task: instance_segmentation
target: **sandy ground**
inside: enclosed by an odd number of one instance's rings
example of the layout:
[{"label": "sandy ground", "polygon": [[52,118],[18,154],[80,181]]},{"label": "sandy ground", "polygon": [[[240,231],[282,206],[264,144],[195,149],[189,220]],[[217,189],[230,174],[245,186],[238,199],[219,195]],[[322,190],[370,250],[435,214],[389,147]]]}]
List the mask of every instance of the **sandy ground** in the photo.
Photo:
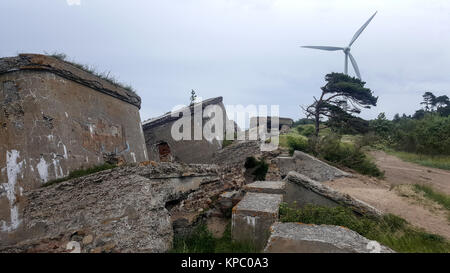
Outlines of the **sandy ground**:
[{"label": "sandy ground", "polygon": [[395,156],[389,155],[382,151],[374,151],[370,153],[374,158],[376,163],[379,168],[385,171],[385,180],[392,185],[409,184],[421,184],[428,185],[443,193],[450,195],[450,171],[426,167],[416,164],[403,161]]},{"label": "sandy ground", "polygon": [[425,167],[410,163],[404,162],[393,156],[388,155],[383,152],[375,152],[371,155],[375,157],[378,167],[385,171],[385,180],[380,180],[356,174],[354,178],[344,178],[326,182],[324,184],[348,194],[369,204],[387,213],[391,213],[400,216],[412,224],[422,228],[431,233],[439,234],[450,240],[450,223],[446,216],[448,212],[439,205],[426,199],[411,190],[410,184],[427,184],[440,191],[450,194],[450,172],[442,170]]}]

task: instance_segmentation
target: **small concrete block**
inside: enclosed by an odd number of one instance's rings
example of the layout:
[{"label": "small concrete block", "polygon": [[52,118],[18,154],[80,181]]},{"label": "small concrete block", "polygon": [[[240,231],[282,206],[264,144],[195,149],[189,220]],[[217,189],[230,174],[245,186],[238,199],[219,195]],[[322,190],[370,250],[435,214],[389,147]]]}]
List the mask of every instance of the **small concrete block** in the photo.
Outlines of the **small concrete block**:
[{"label": "small concrete block", "polygon": [[283,196],[279,194],[274,194],[256,193],[248,192],[242,200],[233,208],[232,219],[232,239],[238,241],[251,243],[259,250],[263,249],[270,235],[270,226],[278,219],[279,211],[279,207],[283,199]]},{"label": "small concrete block", "polygon": [[382,245],[375,241],[371,241],[355,232],[344,227],[327,225],[314,225],[298,223],[282,223],[276,222],[270,228],[272,233],[264,250],[267,253],[372,253],[393,253],[394,251],[389,248]]},{"label": "small concrete block", "polygon": [[248,184],[244,186],[244,190],[248,192],[264,193],[275,194],[285,194],[286,184],[286,182],[282,181],[257,181],[250,184]]}]

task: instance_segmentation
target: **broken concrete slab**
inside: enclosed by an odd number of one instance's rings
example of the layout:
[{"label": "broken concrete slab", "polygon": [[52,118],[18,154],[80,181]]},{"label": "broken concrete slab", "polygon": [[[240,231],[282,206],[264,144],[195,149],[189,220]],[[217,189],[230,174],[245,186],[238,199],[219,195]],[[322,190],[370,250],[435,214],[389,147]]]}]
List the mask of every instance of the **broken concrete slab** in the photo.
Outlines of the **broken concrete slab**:
[{"label": "broken concrete slab", "polygon": [[217,204],[218,204],[220,210],[224,216],[230,217],[231,210],[236,204],[240,202],[244,195],[245,194],[241,191],[229,191],[222,193],[219,197]]},{"label": "broken concrete slab", "polygon": [[255,193],[249,192],[245,196],[233,209],[232,216],[232,239],[237,241],[250,243],[257,249],[263,249],[270,235],[270,226],[278,219],[279,211],[279,207],[283,199],[282,195],[276,194]]},{"label": "broken concrete slab", "polygon": [[343,177],[351,177],[352,175],[326,163],[312,156],[307,154],[300,151],[295,151],[292,157],[278,157],[278,161],[280,172],[283,177],[287,175],[290,171],[295,171],[304,175],[314,180],[321,182],[332,180]]},{"label": "broken concrete slab", "polygon": [[285,202],[292,205],[294,202],[301,207],[307,204],[334,207],[339,205],[351,208],[355,212],[361,215],[364,215],[376,217],[381,217],[384,213],[364,202],[354,198],[347,194],[342,193],[322,184],[320,182],[313,180],[306,176],[291,170],[288,174],[285,180],[287,183],[287,192],[285,196]]},{"label": "broken concrete slab", "polygon": [[155,165],[127,166],[111,169],[30,191],[22,196],[25,206],[21,218],[22,224],[17,231],[9,233],[0,233],[0,252],[67,252],[66,248],[69,243],[80,245],[79,251],[84,253],[95,252],[166,252],[171,248],[175,228],[179,233],[187,231],[195,222],[208,198],[220,194],[222,184],[219,179],[216,165],[189,165],[170,163],[161,163]]},{"label": "broken concrete slab", "polygon": [[264,193],[273,194],[285,194],[286,186],[286,182],[284,181],[257,181],[252,183],[251,183],[244,186],[244,190],[248,192]]},{"label": "broken concrete slab", "polygon": [[389,248],[382,245],[375,241],[370,240],[349,229],[343,227],[327,225],[313,225],[298,223],[284,223],[276,222],[271,227],[271,235],[265,248],[264,252],[269,253],[393,253],[394,251]]}]

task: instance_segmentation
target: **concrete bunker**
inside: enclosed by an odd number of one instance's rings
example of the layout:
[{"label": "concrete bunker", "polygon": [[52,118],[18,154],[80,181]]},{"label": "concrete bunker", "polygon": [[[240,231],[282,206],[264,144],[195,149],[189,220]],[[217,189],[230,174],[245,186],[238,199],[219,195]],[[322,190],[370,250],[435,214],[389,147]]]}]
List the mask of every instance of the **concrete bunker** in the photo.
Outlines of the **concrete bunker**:
[{"label": "concrete bunker", "polygon": [[[225,108],[222,101],[222,97],[215,97],[180,109],[176,111],[167,113],[161,116],[147,120],[143,122],[143,127],[147,149],[149,154],[149,159],[158,162],[167,160],[186,163],[210,163],[214,153],[222,148],[222,139],[215,138],[211,139],[206,139],[204,133],[205,127],[211,119],[216,117],[208,117],[206,114],[208,107],[216,107],[222,110],[223,129],[222,127],[224,138],[227,124],[234,127],[234,123],[228,119]],[[191,128],[182,128],[181,131],[187,130],[190,137],[177,140],[172,136],[172,130],[175,123],[183,118],[190,118]],[[196,122],[201,122],[200,132],[196,132],[195,125]],[[190,113],[191,117],[184,117],[182,113]],[[167,156],[170,151],[170,156]]]},{"label": "concrete bunker", "polygon": [[108,157],[117,156],[130,163],[148,160],[139,113],[141,99],[135,93],[96,76],[67,62],[49,56],[33,54],[22,54],[18,56],[0,59],[0,149],[0,232],[12,232],[21,224],[22,195],[29,190],[39,187],[46,182],[66,176],[74,170],[103,164]]},{"label": "concrete bunker", "polygon": [[266,127],[269,133],[272,126],[272,120],[276,118],[278,118],[278,130],[282,133],[289,131],[293,124],[293,120],[291,118],[277,117],[268,117],[259,116],[255,117],[251,117],[250,120],[250,128],[255,128],[260,126],[268,126]]}]

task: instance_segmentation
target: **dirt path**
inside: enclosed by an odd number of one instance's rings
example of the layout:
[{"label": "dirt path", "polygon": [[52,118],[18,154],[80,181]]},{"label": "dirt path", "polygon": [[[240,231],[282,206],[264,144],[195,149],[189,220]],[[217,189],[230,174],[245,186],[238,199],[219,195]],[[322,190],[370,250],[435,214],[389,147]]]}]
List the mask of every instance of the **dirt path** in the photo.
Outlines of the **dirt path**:
[{"label": "dirt path", "polygon": [[374,158],[377,165],[381,170],[385,171],[385,180],[392,185],[413,184],[422,184],[431,186],[437,190],[450,195],[450,171],[449,171],[427,167],[412,163],[406,162],[394,156],[387,154],[382,151],[374,151],[370,153]]},{"label": "dirt path", "polygon": [[344,178],[326,182],[324,184],[348,194],[373,206],[387,213],[395,214],[403,218],[412,224],[422,228],[431,233],[439,234],[450,240],[450,223],[448,219],[448,212],[439,205],[414,192],[410,185],[415,184],[424,184],[429,185],[437,190],[450,194],[450,172],[442,170],[425,167],[411,163],[404,162],[397,158],[380,151],[371,153],[380,169],[385,170],[385,179],[381,180],[361,175],[355,174],[355,178]]}]

